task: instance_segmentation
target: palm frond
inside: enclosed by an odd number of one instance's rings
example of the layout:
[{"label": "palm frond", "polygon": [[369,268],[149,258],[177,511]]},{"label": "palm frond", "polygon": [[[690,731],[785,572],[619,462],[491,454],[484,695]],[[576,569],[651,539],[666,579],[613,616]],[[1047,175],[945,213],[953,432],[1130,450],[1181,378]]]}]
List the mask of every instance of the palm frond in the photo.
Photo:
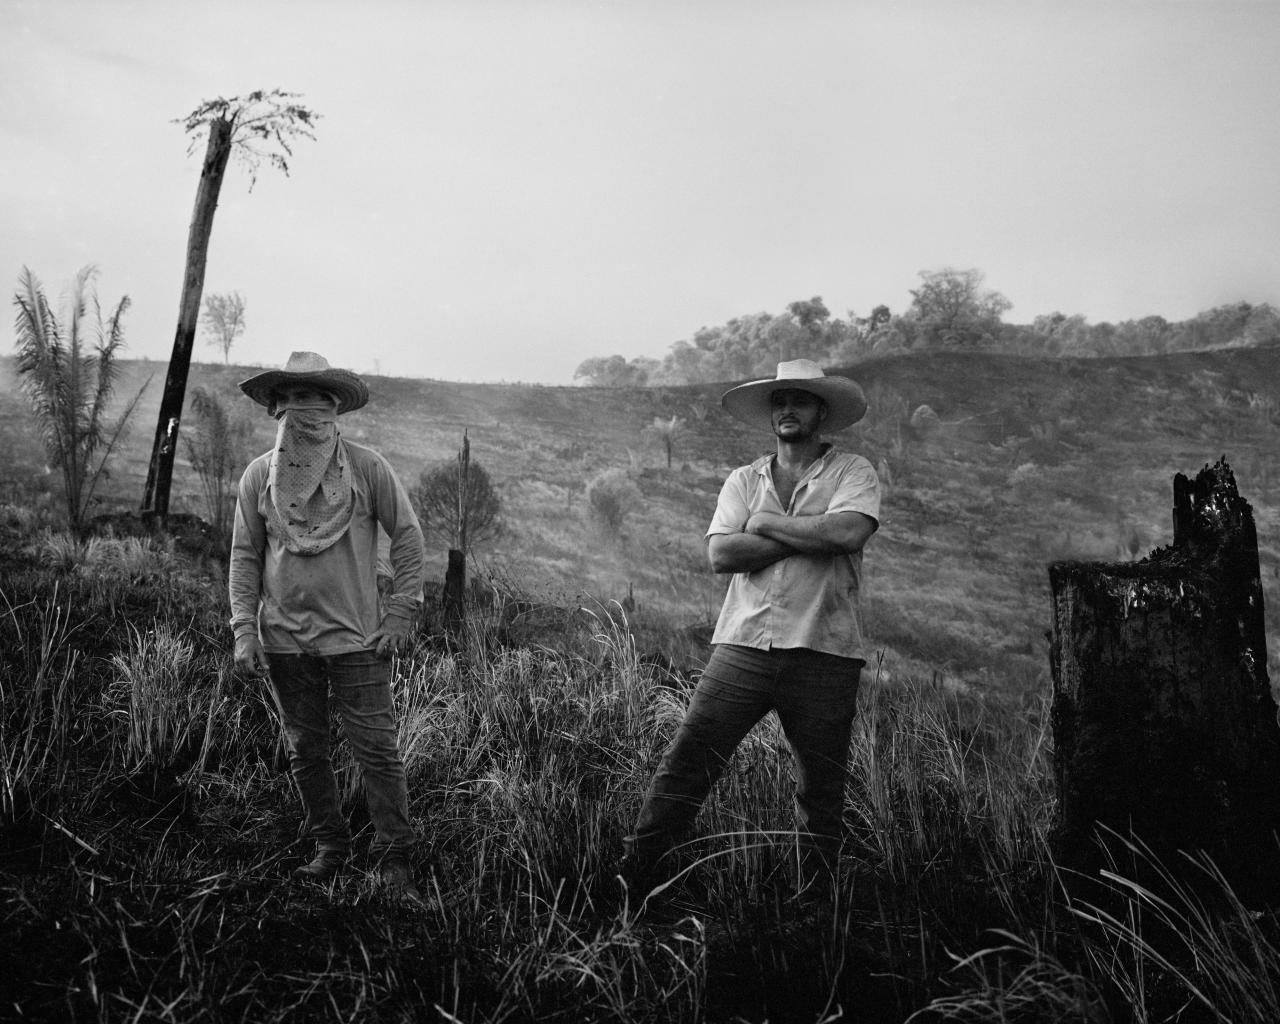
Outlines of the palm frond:
[{"label": "palm frond", "polygon": [[108,320],[104,329],[99,317],[95,364],[96,376],[96,388],[89,410],[88,420],[92,426],[94,446],[100,443],[102,435],[100,427],[108,404],[113,394],[119,371],[116,354],[123,345],[123,317],[132,302],[127,295],[122,298]]},{"label": "palm frond", "polygon": [[63,473],[66,484],[68,505],[74,521],[78,522],[78,514],[83,505],[83,487],[93,443],[94,428],[89,419],[88,381],[92,372],[91,357],[87,354],[83,336],[91,303],[100,321],[96,293],[91,293],[90,286],[96,274],[96,266],[87,263],[76,275],[65,297],[67,307],[64,391],[59,397],[56,413],[61,421],[64,440],[62,455]]},{"label": "palm frond", "polygon": [[52,465],[59,466],[61,453],[65,451],[63,423],[58,411],[62,397],[65,393],[65,356],[61,327],[49,304],[41,283],[28,268],[23,267],[13,302],[18,310],[15,325],[17,368],[21,381],[21,389],[28,399],[36,416],[42,441]]},{"label": "palm frond", "polygon": [[[24,266],[14,296],[17,363],[22,389],[31,406],[51,465],[62,471],[67,512],[73,528],[78,528],[97,482],[136,402],[136,397],[108,437],[103,424],[117,374],[115,355],[123,343],[123,316],[130,302],[127,296],[120,301],[107,324],[103,325],[101,305],[92,284],[98,270],[91,263],[79,270],[64,296],[65,313],[61,320],[53,313],[41,282]],[[106,449],[91,476],[90,469],[94,456],[106,444]]]},{"label": "palm frond", "polygon": [[19,276],[19,285],[13,301],[19,312],[15,320],[15,332],[20,360],[32,358],[40,353],[43,347],[41,343],[60,336],[57,323],[45,297],[41,283],[25,265]]}]

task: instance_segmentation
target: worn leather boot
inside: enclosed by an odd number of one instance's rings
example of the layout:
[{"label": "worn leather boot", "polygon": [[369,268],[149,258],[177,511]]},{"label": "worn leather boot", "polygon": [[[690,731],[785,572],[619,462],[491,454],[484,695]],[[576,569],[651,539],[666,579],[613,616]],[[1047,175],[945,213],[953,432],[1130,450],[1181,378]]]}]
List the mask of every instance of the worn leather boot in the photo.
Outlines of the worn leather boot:
[{"label": "worn leather boot", "polygon": [[340,873],[347,861],[347,856],[340,851],[332,850],[320,850],[311,861],[294,870],[294,877],[305,880],[320,882],[327,882]]},{"label": "worn leather boot", "polygon": [[421,904],[422,896],[413,879],[412,870],[406,858],[392,855],[384,858],[378,868],[378,879],[389,891]]},{"label": "worn leather boot", "polygon": [[671,874],[675,869],[668,860],[666,867],[660,866],[661,856],[645,855],[629,849],[624,854],[618,863],[615,875],[620,880],[624,898],[635,908],[646,902],[656,888],[669,881]]}]

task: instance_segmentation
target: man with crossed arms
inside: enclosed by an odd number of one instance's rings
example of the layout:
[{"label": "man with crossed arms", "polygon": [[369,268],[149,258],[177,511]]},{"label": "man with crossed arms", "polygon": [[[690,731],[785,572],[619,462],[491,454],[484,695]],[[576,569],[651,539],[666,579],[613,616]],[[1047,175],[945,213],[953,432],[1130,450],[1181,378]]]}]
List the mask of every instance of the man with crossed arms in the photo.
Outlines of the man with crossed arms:
[{"label": "man with crossed arms", "polygon": [[776,712],[795,756],[796,804],[802,853],[802,877],[825,892],[836,868],[841,835],[846,767],[861,670],[867,658],[860,611],[862,548],[878,527],[880,492],[877,475],[868,460],[822,441],[821,432],[839,430],[860,420],[867,410],[862,388],[846,377],[828,377],[809,359],[779,363],[776,377],[742,385],[723,394],[722,405],[736,419],[774,431],[776,451],[734,471],[723,486],[706,538],[712,571],[733,574],[713,637],[713,652],[693,694],[685,716],[650,785],[620,866],[620,877],[634,896],[644,896],[662,878],[660,860],[681,840],[739,742],[767,712]]}]

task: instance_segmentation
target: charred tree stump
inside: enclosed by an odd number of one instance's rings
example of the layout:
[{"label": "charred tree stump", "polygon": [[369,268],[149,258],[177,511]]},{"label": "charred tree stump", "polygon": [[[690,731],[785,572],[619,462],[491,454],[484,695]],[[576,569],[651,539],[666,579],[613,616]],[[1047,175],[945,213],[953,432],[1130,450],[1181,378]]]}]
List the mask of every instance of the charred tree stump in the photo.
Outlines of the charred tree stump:
[{"label": "charred tree stump", "polygon": [[466,574],[466,561],[464,552],[457,549],[449,549],[445,581],[442,599],[446,629],[454,639],[460,639],[466,622],[465,596]]},{"label": "charred tree stump", "polygon": [[466,620],[466,556],[468,548],[469,483],[470,475],[470,450],[468,432],[464,430],[463,440],[457,458],[455,525],[455,547],[449,550],[443,599],[446,629],[455,642],[462,643]]},{"label": "charred tree stump", "polygon": [[1137,563],[1054,563],[1049,567],[1054,621],[1051,656],[1054,685],[1052,716],[1059,809],[1052,840],[1058,862],[1084,870],[1098,866],[1098,826],[1139,839],[1168,864],[1177,851],[1205,851],[1236,884],[1271,889],[1280,875],[1280,728],[1269,684],[1256,533],[1251,507],[1241,496],[1224,459],[1189,480],[1180,473],[1174,478],[1173,543]]}]

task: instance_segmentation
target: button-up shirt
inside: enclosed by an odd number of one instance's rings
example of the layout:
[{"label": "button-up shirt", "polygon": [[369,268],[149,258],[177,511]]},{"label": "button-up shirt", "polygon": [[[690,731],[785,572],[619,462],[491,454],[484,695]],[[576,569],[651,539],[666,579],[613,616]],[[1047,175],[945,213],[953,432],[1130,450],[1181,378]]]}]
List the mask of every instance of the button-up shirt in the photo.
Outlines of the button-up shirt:
[{"label": "button-up shirt", "polygon": [[[739,572],[732,577],[711,643],[726,643],[758,648],[805,648],[839,656],[867,660],[860,607],[862,550],[849,554],[816,554],[796,553],[752,573]],[[763,511],[799,516],[856,511],[879,521],[880,491],[878,477],[867,459],[829,446],[801,477],[785,509],[775,486],[771,470],[775,455],[768,455],[731,472],[722,489],[706,537],[742,532],[752,513]]]}]

